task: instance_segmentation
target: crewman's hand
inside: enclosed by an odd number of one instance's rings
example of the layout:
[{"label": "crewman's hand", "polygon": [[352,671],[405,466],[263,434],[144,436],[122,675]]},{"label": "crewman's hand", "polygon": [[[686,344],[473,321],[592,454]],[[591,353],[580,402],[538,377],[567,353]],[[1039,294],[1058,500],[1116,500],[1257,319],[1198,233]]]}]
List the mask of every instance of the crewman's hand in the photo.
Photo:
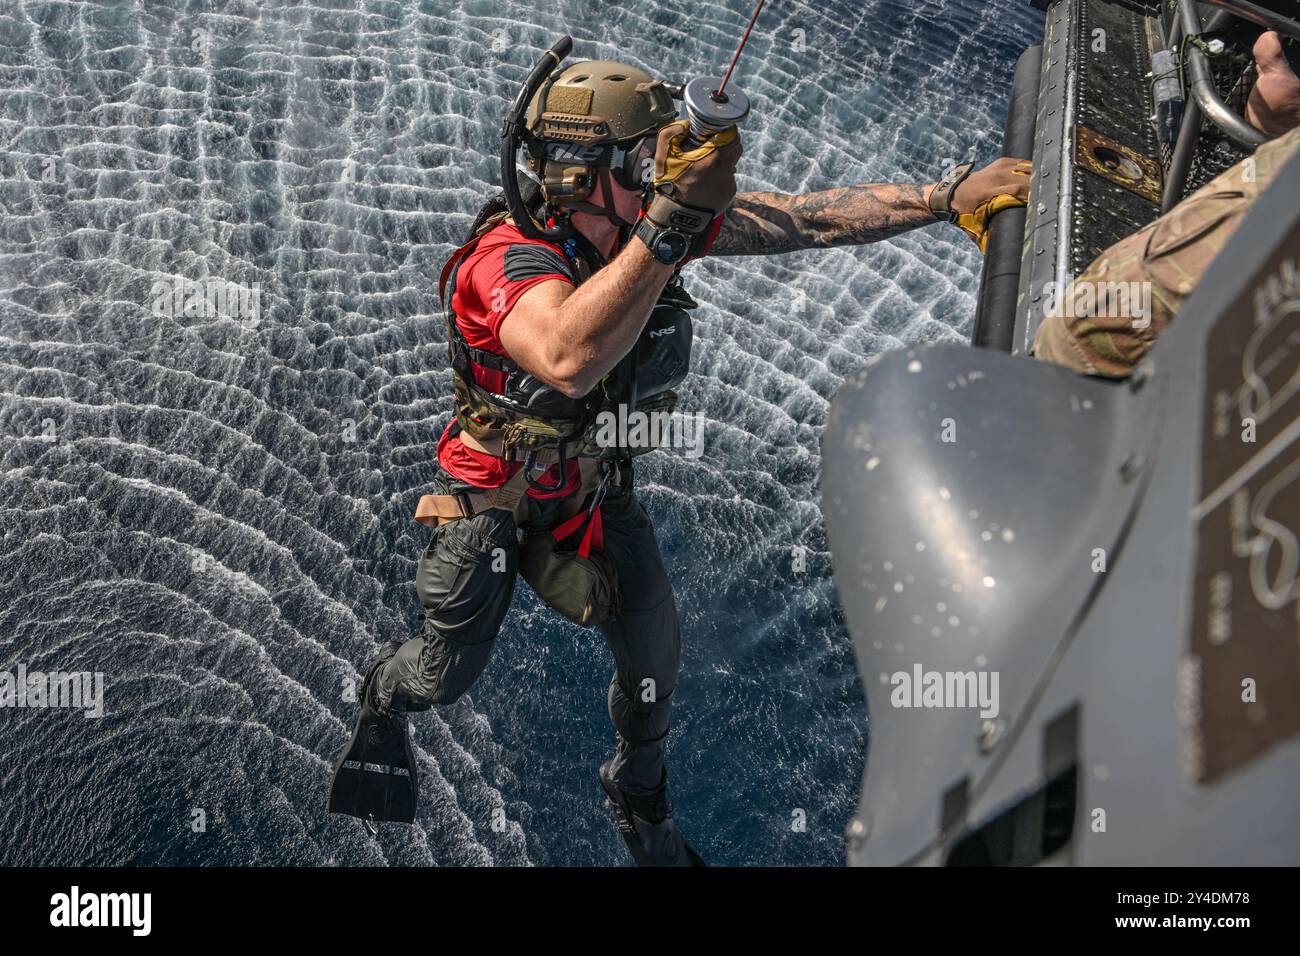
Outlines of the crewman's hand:
[{"label": "crewman's hand", "polygon": [[951,198],[951,207],[960,215],[973,214],[982,205],[998,196],[1006,195],[1018,201],[1013,205],[1023,205],[1027,204],[1032,166],[1031,161],[1005,157],[997,160],[983,168],[972,172],[957,188]]},{"label": "crewman's hand", "polygon": [[1258,39],[1253,49],[1258,78],[1249,96],[1245,112],[1247,120],[1260,131],[1272,137],[1280,136],[1300,124],[1300,80],[1287,62],[1278,33],[1266,30]]},{"label": "crewman's hand", "polygon": [[[666,125],[659,133],[655,158],[655,191],[682,205],[707,212],[715,216],[728,208],[736,194],[735,169],[743,151],[738,130],[734,127],[717,134],[695,149],[685,150],[682,145],[690,127],[686,120]],[[662,217],[656,216],[656,205],[653,201],[649,213],[651,218],[663,225],[669,224]]]}]

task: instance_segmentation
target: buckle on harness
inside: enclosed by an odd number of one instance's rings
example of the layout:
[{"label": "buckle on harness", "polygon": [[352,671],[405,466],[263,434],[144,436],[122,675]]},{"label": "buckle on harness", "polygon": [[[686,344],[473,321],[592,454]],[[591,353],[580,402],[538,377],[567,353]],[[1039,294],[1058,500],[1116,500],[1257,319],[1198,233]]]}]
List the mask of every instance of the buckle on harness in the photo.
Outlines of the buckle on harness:
[{"label": "buckle on harness", "polygon": [[415,520],[431,528],[435,528],[448,521],[471,517],[476,513],[473,502],[466,493],[452,493],[440,495],[422,495],[415,510]]},{"label": "buckle on harness", "polygon": [[553,485],[548,485],[541,481],[534,479],[533,472],[536,462],[537,449],[530,449],[527,453],[523,466],[527,483],[532,488],[546,494],[552,494],[560,492],[568,482],[567,469],[567,460],[565,450],[565,442],[560,442],[557,454],[559,470],[559,477],[557,483]]},{"label": "buckle on harness", "polygon": [[592,497],[592,501],[587,511],[587,515],[592,515],[599,509],[605,498],[610,485],[611,475],[610,471],[607,470]]}]

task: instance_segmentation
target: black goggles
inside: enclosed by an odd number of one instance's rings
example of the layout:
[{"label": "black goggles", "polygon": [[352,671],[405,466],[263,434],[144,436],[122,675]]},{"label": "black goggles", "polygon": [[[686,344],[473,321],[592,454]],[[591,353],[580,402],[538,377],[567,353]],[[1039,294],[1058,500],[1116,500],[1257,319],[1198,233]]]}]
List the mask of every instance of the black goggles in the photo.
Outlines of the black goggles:
[{"label": "black goggles", "polygon": [[546,157],[549,161],[609,168],[613,178],[622,188],[639,192],[653,182],[655,173],[654,160],[657,138],[657,133],[634,140],[591,146],[549,142],[546,148]]}]

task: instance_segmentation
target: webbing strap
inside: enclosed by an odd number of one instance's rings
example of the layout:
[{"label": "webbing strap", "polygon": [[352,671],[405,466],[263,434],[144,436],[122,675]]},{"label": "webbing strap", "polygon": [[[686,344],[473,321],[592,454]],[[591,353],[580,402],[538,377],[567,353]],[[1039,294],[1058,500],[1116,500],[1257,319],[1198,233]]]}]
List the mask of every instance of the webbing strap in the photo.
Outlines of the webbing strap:
[{"label": "webbing strap", "polygon": [[508,212],[502,211],[488,217],[479,227],[473,237],[457,249],[442,267],[439,279],[439,293],[440,301],[446,305],[446,286],[456,268],[460,262],[477,243],[495,226],[506,221],[511,221]]},{"label": "webbing strap", "polygon": [[592,545],[599,550],[603,550],[603,521],[601,508],[614,472],[605,471],[601,481],[592,494],[592,499],[590,505],[553,529],[552,535],[558,543],[586,525],[578,550],[579,557],[588,558]]},{"label": "webbing strap", "polygon": [[500,508],[514,512],[527,490],[526,471],[521,468],[499,488],[478,489],[472,494],[436,495],[425,495],[420,498],[415,514],[416,521],[434,529],[445,521],[472,516],[494,508]]},{"label": "webbing strap", "polygon": [[446,296],[446,288],[453,272],[462,260],[480,240],[482,236],[476,236],[468,242],[458,248],[447,261],[440,272],[439,283],[439,300],[445,304]]},{"label": "webbing strap", "polygon": [[592,545],[598,550],[603,550],[603,525],[600,506],[596,505],[593,509],[581,511],[554,529],[552,535],[556,541],[561,541],[574,533],[585,524],[586,528],[577,552],[581,557],[588,558]]},{"label": "webbing strap", "polygon": [[[477,489],[470,493],[447,495],[424,495],[419,499],[414,520],[434,529],[446,521],[472,516],[494,508],[509,510],[519,515],[519,505],[527,493],[527,471],[522,467],[499,488]],[[581,501],[589,491],[596,490],[596,478],[600,469],[600,462],[595,459],[583,458],[578,460],[580,481],[576,493],[567,497]],[[590,536],[598,548],[603,546],[603,538],[599,526]],[[590,512],[583,510],[576,516],[583,519]]]},{"label": "webbing strap", "polygon": [[[500,434],[501,429],[493,430],[498,432],[485,439],[477,438],[462,427],[456,436],[470,449],[504,460],[516,460],[520,455],[514,454],[508,459],[504,455],[504,436]],[[533,461],[540,464],[556,464],[560,461],[559,446],[535,449],[533,453]],[[574,454],[580,442],[580,438],[566,442],[565,460],[574,460]]]}]

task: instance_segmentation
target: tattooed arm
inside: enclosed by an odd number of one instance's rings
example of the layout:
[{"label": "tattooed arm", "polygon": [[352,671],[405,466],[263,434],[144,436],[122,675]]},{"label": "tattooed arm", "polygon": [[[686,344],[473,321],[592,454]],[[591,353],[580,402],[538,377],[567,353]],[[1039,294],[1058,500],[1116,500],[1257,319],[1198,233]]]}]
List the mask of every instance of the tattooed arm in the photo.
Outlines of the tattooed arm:
[{"label": "tattooed arm", "polygon": [[869,184],[844,187],[798,195],[764,192],[740,193],[725,215],[722,227],[710,255],[730,256],[786,253],[794,250],[872,243],[937,221],[926,203],[932,185]]},{"label": "tattooed arm", "polygon": [[[712,249],[712,255],[745,255],[782,253],[797,250],[876,242],[936,221],[927,204],[934,185],[871,184],[846,187],[797,195],[756,192],[738,194],[725,216],[723,226]],[[1003,157],[972,173],[951,193],[951,208],[959,214],[976,213],[981,205],[1001,195],[1011,196],[1022,205],[1027,201],[1032,169],[1028,161]]]}]

